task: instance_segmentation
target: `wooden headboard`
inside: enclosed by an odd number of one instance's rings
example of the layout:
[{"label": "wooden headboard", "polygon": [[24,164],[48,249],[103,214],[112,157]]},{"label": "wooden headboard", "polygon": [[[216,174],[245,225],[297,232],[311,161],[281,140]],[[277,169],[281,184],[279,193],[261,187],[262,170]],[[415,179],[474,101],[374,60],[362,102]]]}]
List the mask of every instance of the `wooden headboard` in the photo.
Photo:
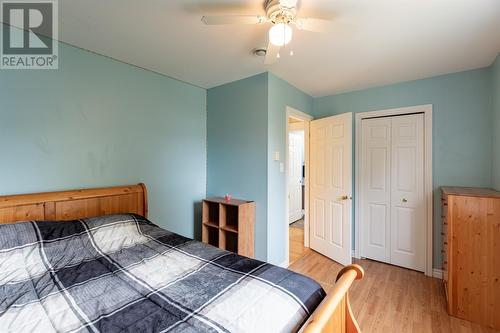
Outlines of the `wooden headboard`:
[{"label": "wooden headboard", "polygon": [[109,214],[132,213],[147,217],[148,210],[147,201],[147,190],[145,185],[141,183],[136,185],[78,190],[4,196],[0,196],[0,224],[12,223],[33,220],[52,220],[63,221]]}]

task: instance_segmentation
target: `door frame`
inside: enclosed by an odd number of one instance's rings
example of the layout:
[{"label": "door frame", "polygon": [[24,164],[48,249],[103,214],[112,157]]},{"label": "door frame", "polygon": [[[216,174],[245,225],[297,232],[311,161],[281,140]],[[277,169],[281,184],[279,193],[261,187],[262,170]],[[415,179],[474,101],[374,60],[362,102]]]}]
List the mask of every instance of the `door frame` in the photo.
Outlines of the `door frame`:
[{"label": "door frame", "polygon": [[[302,131],[303,133],[303,140],[301,149],[303,150],[302,155],[303,153],[303,162],[305,166],[305,130],[306,122],[302,121],[294,123],[288,123],[288,133],[295,131]],[[301,208],[302,214],[302,218],[304,218],[305,210],[305,191],[304,190],[303,199],[301,194],[301,201],[304,201],[304,207],[302,210]],[[288,163],[290,163],[290,155],[288,161]],[[305,190],[305,183],[301,185],[303,185]],[[289,214],[289,225],[290,223],[290,216]],[[288,173],[287,178],[290,176]],[[288,142],[288,145],[290,145],[290,142]],[[290,187],[288,189],[290,192]],[[290,149],[288,149],[289,153]],[[288,183],[289,179],[287,179]],[[289,171],[289,169],[286,170]]]},{"label": "door frame", "polygon": [[310,123],[314,118],[307,114],[288,106],[287,105],[285,115],[286,115],[285,122],[286,126],[285,137],[285,194],[284,192],[285,199],[285,219],[287,227],[286,230],[286,257],[285,268],[289,266],[290,259],[289,254],[289,228],[288,224],[289,220],[289,202],[288,198],[289,192],[288,180],[289,166],[289,128],[288,121],[290,117],[300,120],[304,122],[304,148],[305,170],[305,174],[304,183],[305,187],[304,200],[304,246],[309,248],[309,153],[310,149],[309,145],[310,139],[309,137]]},{"label": "door frame", "polygon": [[382,110],[357,113],[355,125],[355,186],[355,245],[354,256],[359,259],[360,257],[360,250],[361,230],[363,227],[363,223],[360,218],[360,181],[359,183],[360,175],[361,147],[361,121],[367,118],[403,115],[417,113],[424,113],[424,193],[426,205],[426,229],[425,236],[426,240],[425,255],[426,260],[425,267],[425,275],[429,276],[433,276],[433,196],[432,155],[432,118],[433,104],[422,105]]}]

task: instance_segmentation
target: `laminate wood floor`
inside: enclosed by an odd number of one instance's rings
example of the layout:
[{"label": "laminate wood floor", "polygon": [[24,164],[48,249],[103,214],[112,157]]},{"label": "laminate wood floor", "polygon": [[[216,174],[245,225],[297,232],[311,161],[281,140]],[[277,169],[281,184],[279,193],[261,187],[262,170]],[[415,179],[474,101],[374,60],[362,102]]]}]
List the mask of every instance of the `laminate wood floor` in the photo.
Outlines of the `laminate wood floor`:
[{"label": "laminate wood floor", "polygon": [[[380,332],[454,332],[461,333],[476,332],[489,333],[500,332],[486,327],[450,316],[446,312],[446,304],[443,286],[441,280],[427,277],[422,273],[370,260],[353,260],[365,269],[365,277],[360,281],[355,281],[349,292],[349,296],[354,314],[357,319],[363,333]],[[319,282],[327,292],[332,288],[336,277],[342,266],[322,255],[308,248],[303,247],[303,242],[299,242],[301,229],[295,228],[290,228],[290,264],[289,269],[308,276]]]},{"label": "laminate wood floor", "polygon": [[310,250],[304,246],[304,229],[295,227],[289,227],[289,240],[290,248],[289,259],[290,265],[303,256],[306,252]]}]

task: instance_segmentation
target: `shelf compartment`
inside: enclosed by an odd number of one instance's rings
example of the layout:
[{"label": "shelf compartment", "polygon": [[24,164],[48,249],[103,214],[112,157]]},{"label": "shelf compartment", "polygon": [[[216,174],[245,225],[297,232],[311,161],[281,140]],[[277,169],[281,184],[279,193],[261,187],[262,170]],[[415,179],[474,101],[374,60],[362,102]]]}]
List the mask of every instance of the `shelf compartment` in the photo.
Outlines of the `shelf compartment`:
[{"label": "shelf compartment", "polygon": [[238,253],[238,236],[236,233],[224,230],[220,230],[220,234],[222,242],[221,247],[226,250],[231,252]]},{"label": "shelf compartment", "polygon": [[233,232],[238,232],[239,214],[239,207],[237,206],[228,205],[224,205],[224,212],[221,216],[221,226],[223,226],[227,230]]},{"label": "shelf compartment", "polygon": [[218,247],[219,247],[220,244],[219,239],[219,230],[218,228],[208,224],[203,224],[203,242],[204,242],[213,246]]},{"label": "shelf compartment", "polygon": [[217,203],[210,202],[204,201],[203,204],[203,223],[208,225],[212,225],[218,227],[219,225],[220,215],[220,211],[219,204]]}]

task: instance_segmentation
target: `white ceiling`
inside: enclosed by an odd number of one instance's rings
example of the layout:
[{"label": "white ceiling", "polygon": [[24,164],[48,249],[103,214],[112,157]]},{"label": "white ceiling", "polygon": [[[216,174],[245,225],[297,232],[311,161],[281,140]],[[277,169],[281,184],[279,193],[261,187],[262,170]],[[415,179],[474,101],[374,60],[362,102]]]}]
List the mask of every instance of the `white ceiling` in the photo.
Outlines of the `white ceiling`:
[{"label": "white ceiling", "polygon": [[312,16],[335,19],[338,24],[337,30],[328,34],[313,33],[295,30],[292,45],[295,55],[283,57],[274,65],[266,66],[263,59],[250,54],[253,48],[267,45],[267,26],[204,26],[200,20],[203,14],[264,14],[263,0],[217,1],[196,0],[60,0],[60,39],[65,42],[205,88],[209,88],[268,70],[313,96],[319,96],[489,66],[500,51],[500,0],[300,0],[299,16]]}]

